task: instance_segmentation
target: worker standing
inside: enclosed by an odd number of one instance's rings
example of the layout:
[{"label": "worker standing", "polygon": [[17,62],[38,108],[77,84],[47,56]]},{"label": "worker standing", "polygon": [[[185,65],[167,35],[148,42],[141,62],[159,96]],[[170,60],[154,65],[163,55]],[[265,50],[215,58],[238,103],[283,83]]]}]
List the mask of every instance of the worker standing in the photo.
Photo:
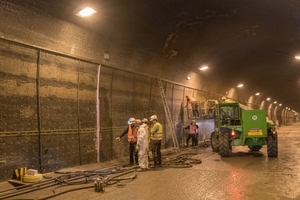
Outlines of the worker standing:
[{"label": "worker standing", "polygon": [[138,128],[136,124],[136,119],[132,117],[128,120],[128,126],[120,136],[116,138],[117,141],[121,141],[120,140],[123,136],[127,134],[127,138],[130,145],[129,144],[129,149],[130,165],[133,165],[134,163],[134,158],[137,165],[138,165],[138,153],[136,152],[137,136]]},{"label": "worker standing", "polygon": [[148,145],[147,152],[148,160],[150,160],[150,154],[149,156],[150,152],[149,154],[150,151],[149,150],[151,138],[150,136],[150,132],[148,124],[148,120],[149,119],[146,118],[142,119],[142,122],[145,126],[146,132],[147,130]]},{"label": "worker standing", "polygon": [[161,167],[162,162],[161,153],[161,144],[163,133],[162,125],[159,123],[156,115],[152,115],[150,118],[150,120],[152,123],[150,130],[152,145],[152,152],[154,163],[154,168]]},{"label": "worker standing", "polygon": [[199,114],[198,107],[199,107],[198,103],[196,99],[192,97],[186,96],[187,102],[187,104],[191,104],[193,115],[194,117],[198,117],[200,116]]},{"label": "worker standing", "polygon": [[139,125],[137,136],[137,143],[136,148],[138,152],[139,165],[140,169],[137,170],[139,171],[146,171],[144,170],[148,169],[148,135],[147,126],[145,123],[141,123],[141,120],[137,120],[137,124]]},{"label": "worker standing", "polygon": [[198,138],[196,138],[196,135],[198,136],[199,132],[199,128],[198,125],[197,125],[195,120],[192,120],[190,124],[191,125],[189,125],[183,128],[188,130],[188,136],[186,140],[186,144],[187,148],[189,145],[189,141],[191,137],[192,139],[192,146],[196,146],[196,143],[198,146],[198,142],[197,143],[196,139],[198,140]]}]

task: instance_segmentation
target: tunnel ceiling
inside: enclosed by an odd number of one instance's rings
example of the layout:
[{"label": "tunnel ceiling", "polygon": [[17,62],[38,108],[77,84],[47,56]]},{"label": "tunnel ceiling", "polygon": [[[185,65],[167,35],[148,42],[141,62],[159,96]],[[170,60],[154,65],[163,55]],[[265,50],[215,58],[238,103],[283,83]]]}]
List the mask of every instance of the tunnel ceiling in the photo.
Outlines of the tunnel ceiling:
[{"label": "tunnel ceiling", "polygon": [[[155,51],[172,64],[173,70],[183,71],[173,63],[185,63],[185,70],[199,73],[201,77],[206,78],[210,83],[217,82],[222,84],[227,88],[235,87],[239,83],[243,83],[248,94],[260,92],[263,98],[271,97],[271,101],[275,101],[300,112],[300,60],[295,60],[295,55],[300,54],[300,4],[298,0],[256,0],[252,1],[230,0],[133,0],[94,1],[62,0],[60,1],[50,1],[49,9],[45,13],[85,28],[102,36],[106,36],[108,44],[111,38],[118,35],[129,35],[131,39],[124,44]],[[83,19],[74,15],[74,9],[83,4],[90,5],[96,9],[97,13],[89,19]],[[196,69],[203,65],[208,65],[209,69],[203,73]]]}]

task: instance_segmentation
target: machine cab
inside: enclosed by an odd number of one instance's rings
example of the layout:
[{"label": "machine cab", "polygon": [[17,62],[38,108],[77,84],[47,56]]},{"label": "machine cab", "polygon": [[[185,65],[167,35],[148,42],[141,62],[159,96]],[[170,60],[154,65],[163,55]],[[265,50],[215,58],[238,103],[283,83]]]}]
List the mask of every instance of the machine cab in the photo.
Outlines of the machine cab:
[{"label": "machine cab", "polygon": [[219,104],[218,109],[218,116],[217,114],[218,119],[217,119],[221,124],[219,125],[240,125],[241,123],[240,118],[241,120],[241,117],[240,108],[238,103],[221,103],[223,104]]}]

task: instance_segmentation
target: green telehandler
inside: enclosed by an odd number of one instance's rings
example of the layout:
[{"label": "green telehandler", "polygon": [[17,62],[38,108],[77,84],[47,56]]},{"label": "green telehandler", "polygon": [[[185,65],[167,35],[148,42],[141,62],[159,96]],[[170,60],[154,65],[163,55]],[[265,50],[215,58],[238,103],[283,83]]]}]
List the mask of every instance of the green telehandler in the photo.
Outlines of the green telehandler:
[{"label": "green telehandler", "polygon": [[267,151],[268,157],[278,157],[278,141],[277,132],[275,129],[275,125],[271,123],[267,120],[266,111],[264,110],[254,110],[243,105],[239,103],[229,100],[223,99],[219,102],[216,102],[215,107],[215,116],[214,114],[215,126],[214,130],[211,134],[211,144],[213,151],[218,152],[221,157],[229,157],[232,151],[232,146],[248,146],[251,151],[259,151],[263,145],[267,145]]}]

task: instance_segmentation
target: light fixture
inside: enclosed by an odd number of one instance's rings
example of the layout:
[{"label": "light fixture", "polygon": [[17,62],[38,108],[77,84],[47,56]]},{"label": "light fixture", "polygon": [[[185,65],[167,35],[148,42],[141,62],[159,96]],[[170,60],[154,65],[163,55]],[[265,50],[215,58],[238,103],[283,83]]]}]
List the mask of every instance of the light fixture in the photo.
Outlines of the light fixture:
[{"label": "light fixture", "polygon": [[104,53],[104,58],[105,60],[109,60],[110,56],[109,58],[109,53]]},{"label": "light fixture", "polygon": [[239,88],[244,86],[242,85],[244,84],[240,84],[236,86],[239,87]]},{"label": "light fixture", "polygon": [[261,94],[258,92],[254,95],[259,96]]},{"label": "light fixture", "polygon": [[277,101],[275,101],[274,104],[277,104]]},{"label": "light fixture", "polygon": [[282,106],[282,104],[279,104],[279,106]]},{"label": "light fixture", "polygon": [[187,78],[186,76],[186,80],[190,80],[190,79],[189,75]]},{"label": "light fixture", "polygon": [[83,9],[76,13],[76,15],[85,18],[83,17],[88,17],[96,13],[97,11],[96,12],[93,8],[87,7]]},{"label": "light fixture", "polygon": [[265,99],[269,101],[271,99],[268,97],[269,98]]},{"label": "light fixture", "polygon": [[300,56],[298,55],[294,57],[297,59],[300,59]]},{"label": "light fixture", "polygon": [[206,70],[207,68],[208,70],[208,66],[205,66],[197,68],[202,71]]}]

